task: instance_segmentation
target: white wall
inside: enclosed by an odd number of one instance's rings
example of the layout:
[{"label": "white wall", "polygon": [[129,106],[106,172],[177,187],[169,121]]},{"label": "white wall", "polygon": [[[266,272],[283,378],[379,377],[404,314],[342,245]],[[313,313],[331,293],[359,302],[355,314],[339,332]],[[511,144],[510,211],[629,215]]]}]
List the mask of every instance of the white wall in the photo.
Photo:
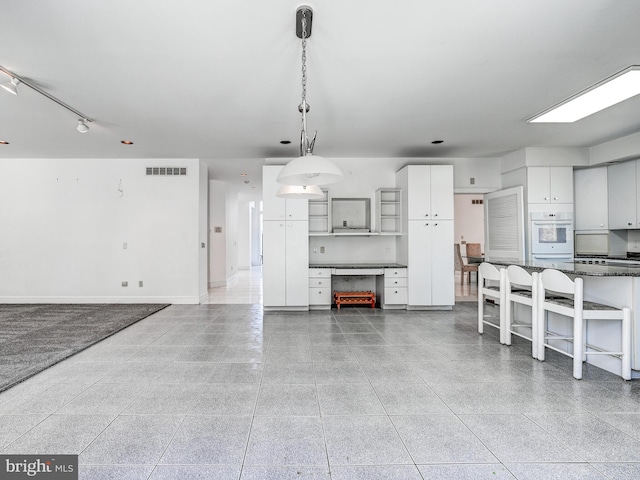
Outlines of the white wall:
[{"label": "white wall", "polygon": [[[2,159],[0,163],[3,172],[0,179],[0,223],[2,230],[0,237],[0,302],[115,302],[126,303],[147,302],[198,303],[200,295],[201,250],[201,198],[200,166],[198,160],[118,159]],[[172,166],[188,168],[188,176],[145,176],[147,166]],[[128,282],[128,287],[120,286],[124,280]]]},{"label": "white wall", "polygon": [[[482,200],[484,195],[468,194],[456,194],[454,197],[454,243],[480,243],[483,252],[484,250],[484,205],[479,203],[473,204],[471,200]],[[465,250],[464,245],[461,245],[461,251],[464,256]]]},{"label": "white wall", "polygon": [[208,211],[208,167],[204,162],[200,161],[199,184],[199,235],[200,239],[199,268],[199,294],[201,302],[206,301],[208,293],[208,250],[209,246],[208,229],[208,222],[209,218]]},{"label": "white wall", "polygon": [[[226,209],[226,185],[223,181],[210,180],[209,183],[209,241],[210,245],[209,250],[209,287],[214,287],[225,286],[227,278],[226,269],[226,260],[227,256],[226,247],[227,242]],[[220,228],[221,232],[216,232],[216,227]]]},{"label": "white wall", "polygon": [[251,202],[242,200],[238,202],[238,222],[236,239],[237,237],[238,257],[238,270],[245,270],[250,269],[251,263]]},{"label": "white wall", "polygon": [[237,237],[238,227],[239,209],[238,190],[232,185],[226,183],[225,196],[226,222],[226,277],[227,281],[237,273],[238,269],[238,235]]}]

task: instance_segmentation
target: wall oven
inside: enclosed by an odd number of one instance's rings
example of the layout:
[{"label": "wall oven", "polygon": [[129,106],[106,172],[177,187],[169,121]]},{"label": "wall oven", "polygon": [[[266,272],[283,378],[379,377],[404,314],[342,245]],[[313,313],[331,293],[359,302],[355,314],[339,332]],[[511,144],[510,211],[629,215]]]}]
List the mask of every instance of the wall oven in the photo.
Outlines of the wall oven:
[{"label": "wall oven", "polygon": [[531,241],[530,248],[531,256],[534,260],[538,259],[573,260],[574,252],[573,215],[571,212],[560,212],[556,213],[546,212],[535,212],[531,214]]}]

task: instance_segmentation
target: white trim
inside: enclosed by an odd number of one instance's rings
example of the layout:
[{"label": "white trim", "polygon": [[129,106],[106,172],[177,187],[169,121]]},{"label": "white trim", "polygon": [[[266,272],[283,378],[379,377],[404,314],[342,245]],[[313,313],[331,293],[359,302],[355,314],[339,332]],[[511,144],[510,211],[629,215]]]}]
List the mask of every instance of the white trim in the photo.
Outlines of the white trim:
[{"label": "white trim", "polygon": [[227,286],[227,281],[225,280],[220,280],[222,281],[210,282],[209,281],[208,288],[212,288],[223,287]]},{"label": "white trim", "polygon": [[10,303],[23,304],[58,303],[91,304],[89,303],[116,303],[125,304],[148,303],[192,304],[199,304],[199,298],[195,296],[163,297],[143,296],[129,297],[77,297],[73,296],[63,297],[48,297],[44,296],[38,297],[29,296],[19,297],[12,297],[0,296],[0,304],[6,304]]}]

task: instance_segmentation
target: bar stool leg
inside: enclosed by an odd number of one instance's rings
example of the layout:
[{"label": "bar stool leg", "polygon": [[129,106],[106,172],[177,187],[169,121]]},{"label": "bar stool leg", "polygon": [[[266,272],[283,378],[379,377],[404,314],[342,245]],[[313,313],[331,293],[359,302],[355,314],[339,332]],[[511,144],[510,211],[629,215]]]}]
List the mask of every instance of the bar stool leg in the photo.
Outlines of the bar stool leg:
[{"label": "bar stool leg", "polygon": [[631,380],[631,338],[630,334],[631,330],[631,312],[628,307],[623,308],[622,331],[622,350],[623,354],[621,359],[622,363],[622,368],[621,375],[624,380]]}]

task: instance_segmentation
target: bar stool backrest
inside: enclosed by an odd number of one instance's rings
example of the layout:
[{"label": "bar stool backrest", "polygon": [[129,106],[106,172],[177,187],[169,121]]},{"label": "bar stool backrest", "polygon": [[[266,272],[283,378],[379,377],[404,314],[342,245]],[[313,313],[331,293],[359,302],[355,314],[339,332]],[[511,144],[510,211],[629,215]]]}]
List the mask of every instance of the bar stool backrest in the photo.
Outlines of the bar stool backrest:
[{"label": "bar stool backrest", "polygon": [[510,284],[522,285],[523,286],[533,287],[533,276],[521,267],[516,265],[511,265],[507,267],[506,273]]},{"label": "bar stool backrest", "polygon": [[[479,265],[478,269],[480,274],[484,280],[491,280],[500,281],[501,277],[500,271],[493,265],[487,262],[484,262]],[[479,286],[482,287],[482,285]]]},{"label": "bar stool backrest", "polygon": [[563,294],[575,294],[578,288],[581,290],[582,283],[582,279],[578,278],[574,281],[565,274],[564,273],[554,269],[545,269],[540,275],[540,280],[544,290],[548,290]]}]

